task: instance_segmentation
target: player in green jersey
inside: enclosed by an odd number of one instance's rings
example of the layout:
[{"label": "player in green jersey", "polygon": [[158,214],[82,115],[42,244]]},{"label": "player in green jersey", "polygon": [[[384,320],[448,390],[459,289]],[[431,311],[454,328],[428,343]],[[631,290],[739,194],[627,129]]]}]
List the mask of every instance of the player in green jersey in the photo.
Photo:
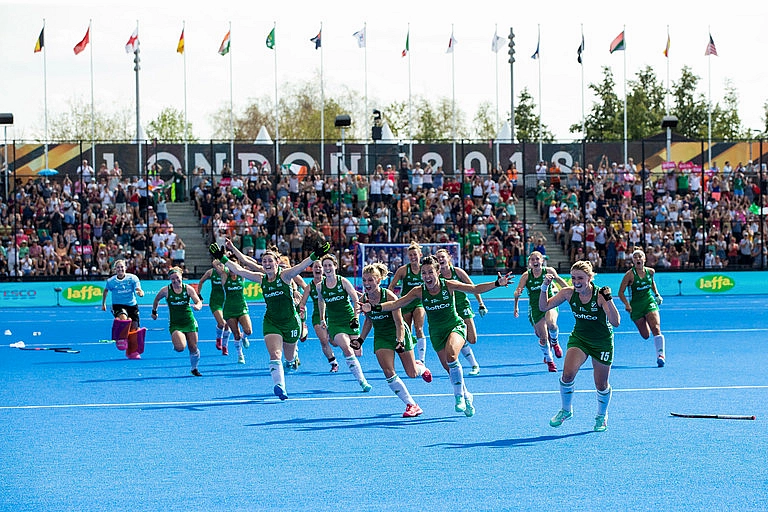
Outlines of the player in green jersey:
[{"label": "player in green jersey", "polygon": [[[411,289],[421,286],[420,265],[422,254],[421,248],[417,242],[413,240],[407,250],[408,263],[401,266],[396,270],[388,286],[389,290],[394,292],[399,282],[402,281],[400,296],[406,295]],[[417,340],[416,355],[417,360],[424,362],[427,350],[426,337],[424,331],[425,311],[420,300],[416,299],[401,310],[407,326],[411,329]]]},{"label": "player in green jersey", "polygon": [[332,347],[329,342],[328,330],[322,326],[318,302],[317,285],[321,283],[323,278],[322,265],[319,260],[313,263],[312,268],[313,276],[308,286],[305,287],[299,306],[299,312],[304,311],[306,317],[306,305],[309,299],[312,298],[313,308],[311,320],[314,330],[321,344],[321,349],[331,366],[330,373],[338,373],[338,364]]},{"label": "player in green jersey", "polygon": [[559,427],[566,420],[573,416],[572,401],[574,390],[574,380],[580,368],[588,358],[592,357],[593,375],[596,388],[598,405],[594,430],[600,432],[607,429],[607,409],[611,399],[612,391],[609,381],[610,370],[613,359],[613,331],[611,326],[616,327],[620,325],[620,315],[613,301],[609,286],[598,289],[594,282],[594,272],[590,261],[577,261],[570,269],[572,286],[563,287],[553,296],[549,298],[548,289],[555,275],[549,273],[545,274],[539,298],[539,309],[544,312],[554,308],[567,300],[575,317],[575,325],[569,338],[562,375],[560,381],[561,409],[550,421],[550,426]]},{"label": "player in green jersey", "polygon": [[287,399],[284,368],[282,363],[283,353],[289,366],[295,363],[296,353],[296,344],[301,334],[301,323],[297,313],[290,284],[292,280],[315,261],[330,252],[330,244],[324,241],[319,241],[310,256],[298,264],[284,271],[279,268],[280,255],[275,248],[265,251],[262,256],[262,265],[264,272],[255,272],[244,268],[227,257],[223,248],[214,243],[209,248],[212,255],[223,263],[231,272],[261,285],[266,307],[263,322],[263,335],[270,359],[269,365],[274,384],[273,392],[281,400]]},{"label": "player in green jersey", "polygon": [[[407,406],[402,417],[416,417],[424,412],[413,399],[405,385],[395,371],[395,352],[399,355],[403,368],[410,378],[422,377],[425,382],[432,382],[432,373],[420,361],[416,361],[413,353],[414,341],[402,317],[401,309],[390,312],[368,312],[359,338],[352,340],[350,344],[354,348],[361,345],[370,331],[374,330],[374,352],[390,388]],[[381,281],[388,275],[388,267],[382,263],[374,263],[364,267],[362,277],[364,292],[362,300],[374,306],[383,302],[396,300],[397,296],[391,291],[381,285]]]},{"label": "player in green jersey", "polygon": [[498,274],[497,281],[472,285],[453,280],[446,280],[440,276],[439,262],[432,256],[426,256],[421,262],[421,275],[423,284],[410,290],[407,294],[396,300],[385,302],[376,306],[366,303],[362,304],[363,312],[393,311],[417,300],[422,300],[426,313],[432,346],[437,353],[442,365],[449,375],[454,392],[456,412],[462,412],[470,418],[475,412],[473,397],[465,386],[462,367],[458,359],[461,350],[466,340],[466,326],[457,313],[454,300],[454,292],[458,290],[466,293],[481,294],[500,286],[507,286],[513,279],[511,272],[504,275]]},{"label": "player in green jersey", "polygon": [[225,297],[222,281],[223,274],[227,271],[219,264],[215,267],[207,270],[199,280],[197,289],[199,294],[202,295],[202,288],[205,282],[210,280],[211,284],[211,289],[209,297],[209,307],[213,316],[216,321],[216,349],[222,351],[222,355],[228,355],[228,340],[231,332],[222,314]]},{"label": "player in green jersey", "polygon": [[[646,258],[645,254],[641,248],[635,247],[632,253],[633,267],[626,272],[622,280],[619,291],[619,299],[623,302],[625,309],[630,315],[643,339],[648,339],[651,333],[653,335],[658,367],[663,367],[665,363],[665,338],[661,331],[660,322],[659,307],[662,303],[662,298],[658,291],[654,278],[655,270],[644,266]],[[631,302],[626,299],[625,292],[628,286],[631,291]]]},{"label": "player in green jersey", "polygon": [[[558,312],[556,308],[543,312],[538,308],[540,290],[545,274],[550,273],[555,281],[561,288],[567,286],[567,282],[560,277],[554,269],[545,266],[543,255],[538,251],[533,251],[528,257],[528,270],[522,274],[514,295],[514,317],[519,318],[518,300],[524,289],[527,289],[529,300],[529,311],[528,318],[538,338],[540,348],[544,356],[544,361],[550,372],[557,372],[557,367],[552,356],[552,350],[557,358],[562,358],[562,350],[558,342],[558,327],[557,322]],[[554,295],[555,290],[550,288],[550,296]]]},{"label": "player in green jersey", "polygon": [[[156,320],[158,316],[157,308],[161,299],[165,298],[168,305],[169,317],[169,329],[174,349],[178,352],[182,352],[188,347],[191,366],[191,373],[196,376],[202,376],[197,367],[201,356],[198,346],[198,326],[192,310],[201,311],[203,303],[201,299],[193,286],[182,282],[182,269],[178,267],[172,267],[169,271],[170,284],[162,288],[155,297],[152,308],[152,319]],[[192,300],[193,306],[188,303]]]},{"label": "player in green jersey", "polygon": [[[478,375],[480,372],[480,366],[476,359],[473,351],[470,345],[477,343],[477,333],[472,308],[466,294],[457,290],[454,294],[456,310],[459,316],[463,319],[467,329],[467,334],[466,341],[461,350],[462,355],[466,358],[471,367],[469,375]],[[440,266],[441,277],[458,281],[472,285],[474,284],[467,274],[463,269],[454,267],[451,262],[451,256],[446,249],[440,249],[434,254]],[[474,294],[479,304],[479,313],[481,317],[485,316],[487,309],[480,294]]]},{"label": "player in green jersey", "polygon": [[358,300],[358,294],[349,280],[337,274],[338,263],[335,256],[331,254],[327,254],[320,259],[324,276],[322,282],[315,285],[318,297],[318,306],[321,326],[327,328],[329,339],[331,344],[341,349],[350,370],[357,380],[363,392],[370,392],[371,386],[366,379],[353,349],[350,345],[350,340],[359,337],[359,324],[358,315],[360,311]]}]

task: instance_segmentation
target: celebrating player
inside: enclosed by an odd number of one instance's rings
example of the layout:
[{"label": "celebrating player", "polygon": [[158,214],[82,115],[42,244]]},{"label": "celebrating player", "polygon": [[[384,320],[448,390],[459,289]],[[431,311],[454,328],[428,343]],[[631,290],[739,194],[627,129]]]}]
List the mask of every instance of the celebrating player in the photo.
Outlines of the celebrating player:
[{"label": "celebrating player", "polygon": [[[533,251],[528,257],[528,271],[522,274],[514,295],[514,317],[519,318],[518,302],[523,289],[527,289],[529,300],[529,307],[528,318],[539,341],[540,348],[544,356],[544,361],[550,372],[556,372],[557,368],[552,356],[552,350],[557,358],[562,358],[562,350],[558,342],[558,327],[557,323],[558,309],[552,309],[543,313],[539,308],[539,297],[544,276],[548,273],[552,275],[554,281],[561,287],[567,286],[567,282],[560,277],[554,269],[545,267],[543,255],[537,251]],[[554,290],[550,288],[548,293],[554,296]]]},{"label": "celebrating player", "polygon": [[[201,311],[203,303],[193,286],[182,283],[182,270],[178,267],[172,267],[169,271],[170,284],[162,288],[155,297],[152,308],[152,317],[155,321],[158,317],[158,306],[161,299],[165,298],[168,306],[169,316],[169,329],[174,349],[178,352],[182,352],[188,347],[191,366],[191,373],[195,376],[202,376],[197,367],[201,356],[198,346],[198,325],[191,309]],[[190,308],[189,301],[192,300],[193,304]]]},{"label": "celebrating player", "polygon": [[219,263],[213,268],[207,270],[200,279],[197,290],[201,294],[204,283],[209,279],[211,283],[211,289],[209,297],[209,308],[216,322],[216,349],[222,351],[222,355],[228,355],[228,342],[231,331],[223,316],[223,308],[225,297],[224,289],[222,283],[222,278],[226,273],[226,269]]},{"label": "celebrating player", "polygon": [[[400,310],[396,309],[390,312],[368,312],[359,338],[352,340],[351,344],[353,348],[361,346],[370,331],[374,329],[374,352],[390,388],[407,406],[402,417],[415,417],[421,415],[423,411],[413,399],[404,383],[397,374],[394,367],[394,353],[398,353],[405,372],[411,378],[421,377],[426,382],[432,382],[432,373],[420,362],[415,360],[413,352],[414,341],[409,329],[404,322]],[[381,282],[388,274],[387,266],[379,262],[364,267],[362,278],[364,290],[363,301],[375,306],[383,302],[396,300],[397,296],[391,291],[381,286]]]},{"label": "celebrating player", "polygon": [[305,287],[299,306],[300,310],[306,312],[306,305],[309,299],[312,298],[313,310],[311,320],[314,330],[319,339],[322,351],[331,366],[330,371],[332,373],[338,372],[338,364],[332,347],[329,342],[329,337],[327,329],[322,325],[318,303],[318,298],[317,285],[321,283],[323,278],[322,263],[318,260],[312,264],[313,277],[309,285]]},{"label": "celebrating player", "polygon": [[472,395],[465,386],[462,368],[458,356],[466,340],[466,325],[456,312],[454,293],[457,289],[465,293],[480,294],[499,286],[507,286],[513,280],[510,272],[503,276],[499,274],[495,282],[472,285],[453,280],[446,280],[440,276],[439,264],[433,256],[426,256],[421,262],[421,272],[422,284],[412,289],[399,299],[373,306],[369,303],[362,303],[363,312],[380,312],[393,311],[417,300],[421,301],[426,312],[432,346],[437,353],[443,367],[449,374],[454,392],[456,412],[462,412],[469,417],[474,416],[475,410]]},{"label": "celebrating player", "polygon": [[[476,359],[473,351],[470,345],[477,343],[477,333],[474,321],[474,314],[470,303],[465,293],[457,290],[454,293],[456,310],[458,314],[464,321],[467,327],[467,334],[466,341],[461,350],[462,355],[466,358],[471,367],[469,375],[478,375],[480,372],[480,366]],[[446,249],[440,249],[434,254],[440,266],[441,277],[458,281],[471,285],[474,284],[466,272],[462,269],[454,267],[451,262],[451,257]],[[480,294],[474,294],[479,304],[479,313],[482,318],[486,315],[487,309]]]},{"label": "celebrating player", "polygon": [[[418,243],[414,241],[410,245],[407,250],[408,263],[401,266],[396,270],[389,284],[389,290],[394,291],[398,283],[402,281],[401,297],[406,295],[410,290],[423,285],[420,273],[420,264],[422,252]],[[407,326],[413,327],[412,332],[417,339],[416,354],[416,359],[423,362],[425,361],[427,347],[424,329],[425,310],[420,299],[416,299],[402,309],[403,318]]]},{"label": "celebrating player", "polygon": [[549,311],[567,300],[575,316],[575,325],[569,338],[562,375],[560,381],[561,409],[550,421],[550,426],[559,427],[566,420],[573,416],[572,400],[574,391],[574,380],[580,368],[589,356],[592,360],[594,381],[596,386],[598,407],[594,430],[598,432],[607,430],[607,410],[612,394],[609,378],[614,349],[612,327],[617,327],[620,323],[620,315],[613,301],[609,286],[598,289],[594,282],[594,272],[590,262],[582,260],[573,265],[570,272],[573,285],[561,288],[554,296],[549,297],[548,291],[555,274],[546,273],[541,286],[541,293],[539,297],[539,309],[543,312]]},{"label": "celebrating player", "polygon": [[[665,336],[661,333],[659,307],[662,303],[662,298],[657,289],[654,278],[655,270],[644,266],[646,258],[641,248],[635,247],[632,253],[633,266],[625,274],[622,280],[619,291],[619,297],[644,340],[649,338],[652,332],[657,358],[657,367],[665,367]],[[626,299],[625,292],[628,286],[631,291],[631,302]]]},{"label": "celebrating player", "polygon": [[286,270],[279,269],[280,254],[274,249],[269,249],[262,254],[263,273],[247,270],[228,258],[218,244],[211,244],[209,249],[212,255],[223,263],[231,272],[261,285],[266,307],[263,320],[263,329],[264,341],[270,356],[269,366],[274,385],[273,392],[281,401],[287,398],[284,368],[281,361],[284,353],[288,366],[295,365],[296,344],[301,334],[301,322],[296,311],[290,282],[314,262],[330,251],[330,244],[326,242],[319,242],[314,252],[307,258],[298,264]]}]

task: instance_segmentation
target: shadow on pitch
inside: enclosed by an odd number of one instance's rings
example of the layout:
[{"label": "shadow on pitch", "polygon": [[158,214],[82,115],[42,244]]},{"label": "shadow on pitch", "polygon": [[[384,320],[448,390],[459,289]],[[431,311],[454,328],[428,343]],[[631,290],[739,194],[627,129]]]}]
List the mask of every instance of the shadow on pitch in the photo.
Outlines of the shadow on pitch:
[{"label": "shadow on pitch", "polygon": [[451,449],[484,448],[497,448],[520,447],[527,447],[536,445],[538,443],[558,440],[573,437],[577,437],[594,433],[593,431],[584,431],[575,433],[560,435],[551,435],[525,438],[509,439],[501,439],[493,441],[478,443],[440,443],[426,446],[427,448],[436,447],[441,447]]},{"label": "shadow on pitch", "polygon": [[355,429],[394,429],[399,430],[415,426],[434,425],[444,423],[451,423],[457,421],[453,418],[448,417],[440,418],[429,418],[422,416],[415,418],[402,418],[400,412],[391,414],[378,414],[373,416],[340,418],[297,418],[259,423],[246,424],[245,426],[261,428],[266,427],[274,427],[279,428],[292,427],[299,432],[329,431]]}]

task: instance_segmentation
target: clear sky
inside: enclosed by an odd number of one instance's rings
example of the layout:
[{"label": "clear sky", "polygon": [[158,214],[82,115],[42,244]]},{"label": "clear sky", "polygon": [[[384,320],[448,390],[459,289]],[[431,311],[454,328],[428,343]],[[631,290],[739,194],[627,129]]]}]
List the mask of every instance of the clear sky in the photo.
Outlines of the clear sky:
[{"label": "clear sky", "polygon": [[[700,77],[699,92],[711,95],[713,102],[722,101],[726,80],[730,80],[739,95],[740,116],[746,128],[761,130],[768,93],[768,68],[763,64],[767,45],[763,26],[768,20],[768,3],[739,1],[721,2],[710,0],[695,3],[651,0],[642,3],[550,0],[541,2],[465,1],[358,1],[314,0],[206,2],[195,0],[52,2],[29,1],[12,3],[0,0],[0,112],[14,112],[16,125],[7,131],[9,138],[43,137],[44,129],[43,53],[32,52],[45,19],[47,96],[49,118],[65,110],[67,100],[77,96],[90,104],[90,62],[92,49],[95,108],[113,111],[126,105],[133,112],[135,97],[134,57],[123,49],[138,21],[141,46],[141,115],[144,127],[165,105],[184,109],[183,57],[175,52],[185,22],[188,116],[196,136],[205,139],[211,136],[211,113],[230,103],[230,59],[217,54],[220,43],[232,23],[232,83],[235,111],[241,111],[250,98],[275,95],[274,53],[265,46],[265,38],[276,22],[278,84],[307,80],[319,75],[321,52],[309,41],[323,25],[322,52],[325,89],[329,95],[345,86],[363,93],[367,76],[369,108],[409,99],[408,58],[401,57],[410,22],[411,88],[413,96],[453,97],[470,122],[482,100],[496,104],[497,91],[502,118],[510,106],[510,80],[506,41],[497,55],[490,50],[495,29],[505,39],[512,25],[516,34],[515,99],[525,86],[541,106],[542,120],[559,139],[570,139],[569,126],[580,121],[582,109],[582,70],[575,58],[584,28],[584,84],[602,81],[602,66],[611,66],[620,98],[623,94],[625,56],[627,80],[647,64],[654,68],[659,79],[667,82],[667,60],[664,56],[668,25],[671,41],[668,76],[674,82],[686,64]],[[610,42],[626,28],[626,52],[609,53]],[[91,19],[90,47],[76,57],[72,49],[84,36]],[[367,25],[367,50],[359,49],[353,34]],[[719,56],[704,57],[710,30]],[[452,28],[457,43],[453,57],[446,53]],[[532,59],[541,26],[540,62]],[[587,88],[586,111],[594,100]]]}]

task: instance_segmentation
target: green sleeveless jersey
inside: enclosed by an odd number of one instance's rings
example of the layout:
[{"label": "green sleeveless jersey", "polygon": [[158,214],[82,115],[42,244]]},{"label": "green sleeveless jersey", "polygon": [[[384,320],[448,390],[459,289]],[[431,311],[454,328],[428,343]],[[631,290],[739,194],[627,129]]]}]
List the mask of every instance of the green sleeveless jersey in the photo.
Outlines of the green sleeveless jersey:
[{"label": "green sleeveless jersey", "polygon": [[[453,296],[446,286],[445,279],[439,277],[440,289],[435,295],[430,294],[425,285],[422,286],[422,300],[426,314],[428,323],[431,342],[436,351],[441,349],[436,347],[444,346],[449,335],[459,326],[465,329],[465,324],[457,313]],[[465,337],[466,330],[463,331]]]},{"label": "green sleeveless jersey", "polygon": [[613,338],[613,332],[612,327],[608,324],[606,314],[603,308],[598,305],[598,287],[593,285],[592,297],[588,303],[582,304],[578,294],[575,290],[569,301],[569,303],[575,319],[575,325],[572,331],[572,336],[593,342],[612,342]]},{"label": "green sleeveless jersey", "polygon": [[[411,266],[409,263],[406,267],[406,274],[402,280],[403,285],[401,292],[401,297],[407,294],[412,289],[421,286],[423,283],[420,273],[413,273],[411,270]],[[421,299],[416,299],[401,309],[403,313],[409,313],[418,307],[423,307]]]},{"label": "green sleeveless jersey", "polygon": [[[455,307],[457,311],[462,311],[466,309],[471,309],[470,302],[467,296],[464,292],[456,290],[454,293],[454,297]],[[461,280],[458,275],[456,271],[455,267],[451,266],[451,274],[452,274],[450,279],[461,282]]]},{"label": "green sleeveless jersey", "polygon": [[631,318],[634,321],[646,315],[647,313],[658,310],[658,306],[653,295],[652,280],[650,273],[647,268],[644,268],[645,272],[645,278],[641,278],[634,267],[632,268],[633,276],[633,281],[630,288],[632,296],[631,295],[630,305],[632,309]]},{"label": "green sleeveless jersey", "polygon": [[279,269],[274,281],[269,281],[266,275],[262,281],[262,291],[266,307],[265,318],[275,325],[288,324],[292,325],[295,321],[296,315],[295,304],[293,298],[291,285],[283,281],[280,276],[283,270]]},{"label": "green sleeveless jersey", "polygon": [[326,285],[327,280],[323,278],[321,292],[325,304],[326,322],[329,324],[333,323],[338,324],[346,323],[348,325],[354,316],[354,311],[346,291],[343,287],[341,277],[337,277],[337,282],[335,286],[330,288]]},{"label": "green sleeveless jersey", "polygon": [[225,296],[223,307],[223,315],[225,319],[232,318],[236,318],[248,314],[248,306],[244,296],[244,278],[233,273],[229,273],[226,281],[223,285]]},{"label": "green sleeveless jersey", "polygon": [[166,297],[169,313],[169,332],[177,331],[184,332],[197,332],[198,328],[197,323],[189,303],[191,298],[187,292],[186,285],[182,284],[182,289],[180,293],[175,292],[172,285],[168,285],[168,293]]},{"label": "green sleeveless jersey", "polygon": [[221,276],[215,269],[211,275],[210,279],[211,283],[211,291],[209,297],[209,306],[212,311],[218,310],[222,310],[225,299],[224,287],[223,289]]},{"label": "green sleeveless jersey", "polygon": [[[377,312],[372,311],[364,314],[371,321],[374,331],[374,340],[379,338],[391,340],[395,340],[396,336],[396,326],[392,312],[385,312],[383,311]],[[386,302],[387,298],[386,290],[384,287],[380,287],[381,297],[381,302]]]},{"label": "green sleeveless jersey", "polygon": [[319,325],[321,321],[318,302],[318,294],[315,281],[311,279],[309,287],[309,295],[312,301],[313,305],[313,310],[311,320],[313,325]]},{"label": "green sleeveless jersey", "polygon": [[[542,272],[539,277],[535,277],[533,272],[530,268],[527,272],[528,277],[525,285],[529,299],[529,315],[528,315],[530,323],[534,325],[540,321],[546,314],[539,309],[539,300],[541,292],[541,286],[543,283],[546,272],[545,268],[542,266]],[[548,297],[551,297],[556,293],[551,285],[548,292]]]}]

